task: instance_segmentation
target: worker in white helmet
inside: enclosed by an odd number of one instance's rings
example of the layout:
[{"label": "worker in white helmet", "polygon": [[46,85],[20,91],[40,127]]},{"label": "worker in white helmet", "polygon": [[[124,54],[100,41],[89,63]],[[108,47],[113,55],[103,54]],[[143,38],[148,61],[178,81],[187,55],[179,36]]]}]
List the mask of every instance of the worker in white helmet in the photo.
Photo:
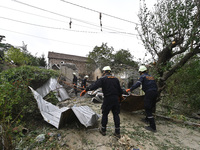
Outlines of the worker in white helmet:
[{"label": "worker in white helmet", "polygon": [[87,80],[89,76],[87,75],[85,75],[83,81],[82,79],[81,88],[82,86],[84,90],[85,89],[87,85]]},{"label": "worker in white helmet", "polygon": [[108,115],[111,110],[113,114],[114,125],[115,123],[115,129],[114,136],[117,136],[115,137],[120,138],[120,119],[119,115],[120,111],[119,97],[121,97],[123,92],[120,86],[119,80],[111,74],[111,70],[110,66],[105,66],[103,69],[103,77],[102,77],[95,82],[95,83],[86,88],[86,90],[82,91],[80,95],[81,96],[82,96],[88,91],[95,90],[101,87],[103,92],[104,98],[104,100],[102,106],[102,115],[101,126],[99,129],[100,133],[104,136],[106,135],[106,128],[108,121]]},{"label": "worker in white helmet", "polygon": [[131,86],[131,88],[126,90],[126,92],[129,92],[137,88],[141,85],[142,85],[142,89],[145,93],[144,102],[144,106],[146,114],[146,118],[142,120],[151,125],[144,128],[150,131],[155,132],[156,132],[156,126],[153,114],[152,115],[153,109],[154,108],[155,108],[157,96],[157,90],[158,90],[156,82],[152,76],[147,73],[147,69],[146,66],[143,65],[139,67],[140,78],[139,79],[135,84]]},{"label": "worker in white helmet", "polygon": [[77,96],[77,77],[75,72],[73,72],[73,79],[72,83],[73,81],[75,95]]}]

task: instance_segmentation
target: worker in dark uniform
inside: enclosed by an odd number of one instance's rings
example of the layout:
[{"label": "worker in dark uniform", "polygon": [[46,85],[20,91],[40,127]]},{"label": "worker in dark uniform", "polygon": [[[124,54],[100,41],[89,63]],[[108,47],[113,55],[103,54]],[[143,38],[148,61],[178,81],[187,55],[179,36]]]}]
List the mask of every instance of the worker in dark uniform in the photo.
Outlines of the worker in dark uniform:
[{"label": "worker in dark uniform", "polygon": [[75,95],[77,96],[77,77],[75,72],[73,72],[73,82]]},{"label": "worker in dark uniform", "polygon": [[84,76],[84,80],[83,78],[81,85],[82,89],[85,89],[87,85],[87,83],[88,75]]},{"label": "worker in dark uniform", "polygon": [[126,90],[126,92],[129,92],[137,88],[142,84],[142,89],[145,93],[144,102],[144,106],[146,114],[146,118],[145,119],[148,123],[149,121],[150,126],[145,127],[145,129],[150,130],[148,131],[156,132],[156,126],[153,114],[152,115],[153,109],[154,108],[155,108],[157,96],[157,90],[158,90],[156,82],[152,76],[147,73],[147,68],[143,65],[139,67],[140,78],[139,79],[131,88]]},{"label": "worker in dark uniform", "polygon": [[104,72],[102,77],[98,79],[95,83],[91,85],[81,92],[80,96],[82,96],[88,91],[95,90],[101,87],[104,96],[104,100],[102,106],[102,115],[101,126],[99,129],[100,133],[104,136],[106,135],[106,128],[108,121],[108,115],[111,110],[113,114],[113,118],[115,126],[115,130],[114,135],[118,138],[120,138],[120,116],[119,118],[120,109],[119,96],[120,98],[122,94],[122,90],[120,86],[119,80],[115,77],[111,75],[111,70],[110,66],[107,66],[103,68],[103,70]]}]

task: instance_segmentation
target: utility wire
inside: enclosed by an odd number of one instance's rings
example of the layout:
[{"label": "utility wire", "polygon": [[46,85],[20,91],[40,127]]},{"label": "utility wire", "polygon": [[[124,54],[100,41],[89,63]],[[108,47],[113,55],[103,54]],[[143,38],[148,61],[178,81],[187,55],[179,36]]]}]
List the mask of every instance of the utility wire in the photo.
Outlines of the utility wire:
[{"label": "utility wire", "polygon": [[131,21],[124,19],[114,16],[104,13],[91,9],[83,6],[81,6],[77,4],[72,3],[64,0],[60,0],[66,3],[68,3],[72,5],[80,7],[91,11],[103,14],[110,17],[124,21],[131,23],[133,23],[137,25],[139,25],[139,24],[132,21]]},{"label": "utility wire", "polygon": [[14,31],[1,28],[0,29],[1,30],[2,30],[15,33],[24,35],[33,37],[42,39],[47,40],[49,40],[62,43],[67,43],[67,44],[79,46],[90,47],[92,48],[92,46],[78,44],[72,43],[67,42],[53,39],[46,38],[38,36],[28,34]]},{"label": "utility wire", "polygon": [[[61,22],[68,24],[68,22],[61,20],[49,17],[44,16],[31,13],[28,12],[15,9],[3,6],[0,6],[0,7],[8,9],[19,12],[32,15],[35,16],[48,19],[56,21]],[[73,23],[73,25],[74,25],[87,28],[92,29],[99,30],[99,25],[98,28],[92,28],[87,26],[79,25],[80,24]],[[117,30],[109,29],[112,31],[114,31],[119,32]],[[112,26],[111,28],[113,28]]]},{"label": "utility wire", "polygon": [[[22,21],[17,20],[4,17],[1,17],[0,15],[0,18],[8,20],[17,22],[30,25],[41,27],[46,28],[52,29],[63,30],[76,32],[89,33],[102,33],[102,32],[98,32],[86,31],[75,30],[63,28],[54,27],[41,25],[30,23]],[[134,35],[134,36],[138,34],[136,34],[125,32],[103,32],[104,33],[113,33],[117,34],[117,33],[121,34]]]},{"label": "utility wire", "polygon": [[82,31],[74,30],[63,28],[54,27],[41,25],[30,23],[22,21],[17,20],[4,17],[1,17],[0,15],[0,18],[8,20],[17,22],[30,25],[41,27],[46,28],[55,29],[64,30],[78,32],[92,33],[98,33],[96,32],[86,31]]},{"label": "utility wire", "polygon": [[[94,26],[99,28],[99,25],[96,25],[92,23],[78,19],[67,16],[57,13],[51,11],[41,8],[35,6],[25,3],[15,0],[12,1],[28,6],[36,9],[38,9],[49,13],[53,13],[52,14],[67,18],[75,20],[80,22]],[[117,31],[115,30],[104,27],[104,29],[110,30],[113,31]]]}]

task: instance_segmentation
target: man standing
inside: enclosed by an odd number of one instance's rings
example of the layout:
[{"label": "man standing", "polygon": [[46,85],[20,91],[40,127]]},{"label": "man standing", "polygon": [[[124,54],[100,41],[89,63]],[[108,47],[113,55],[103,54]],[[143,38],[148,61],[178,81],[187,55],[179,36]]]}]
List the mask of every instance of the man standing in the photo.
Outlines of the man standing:
[{"label": "man standing", "polygon": [[142,89],[145,93],[144,102],[144,104],[146,115],[145,121],[151,123],[149,124],[151,125],[144,128],[150,131],[155,132],[156,132],[156,126],[154,118],[152,112],[153,112],[153,108],[155,108],[157,96],[157,86],[156,82],[152,76],[147,73],[147,68],[143,65],[139,67],[140,78],[139,79],[131,88],[126,90],[126,92],[132,91],[133,90],[137,88],[142,84]]},{"label": "man standing", "polygon": [[83,87],[83,89],[86,88],[87,84],[88,75],[84,76],[84,79],[82,80],[81,87]]},{"label": "man standing", "polygon": [[110,66],[105,66],[103,69],[103,77],[102,77],[95,82],[95,83],[91,85],[81,92],[80,96],[82,96],[88,91],[95,90],[101,87],[103,92],[104,98],[104,100],[102,106],[102,113],[101,128],[100,126],[99,131],[104,137],[106,134],[106,128],[108,121],[108,115],[111,110],[113,114],[113,118],[115,126],[115,130],[114,135],[118,138],[120,138],[120,119],[119,115],[120,111],[119,97],[121,97],[123,91],[122,90],[120,86],[119,80],[115,77],[111,75],[111,70]]},{"label": "man standing", "polygon": [[77,96],[77,77],[75,72],[73,72],[73,82],[75,95]]}]

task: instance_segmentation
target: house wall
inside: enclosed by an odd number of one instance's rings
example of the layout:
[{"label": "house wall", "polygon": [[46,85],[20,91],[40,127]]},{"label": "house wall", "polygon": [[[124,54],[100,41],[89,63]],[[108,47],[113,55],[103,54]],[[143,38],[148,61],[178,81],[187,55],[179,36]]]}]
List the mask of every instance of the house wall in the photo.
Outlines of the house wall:
[{"label": "house wall", "polygon": [[86,71],[86,62],[78,61],[63,59],[56,59],[50,58],[49,61],[49,67],[52,68],[52,65],[55,64],[59,64],[60,67],[61,65],[67,63],[71,63],[75,64],[78,69],[78,73],[82,73]]}]

